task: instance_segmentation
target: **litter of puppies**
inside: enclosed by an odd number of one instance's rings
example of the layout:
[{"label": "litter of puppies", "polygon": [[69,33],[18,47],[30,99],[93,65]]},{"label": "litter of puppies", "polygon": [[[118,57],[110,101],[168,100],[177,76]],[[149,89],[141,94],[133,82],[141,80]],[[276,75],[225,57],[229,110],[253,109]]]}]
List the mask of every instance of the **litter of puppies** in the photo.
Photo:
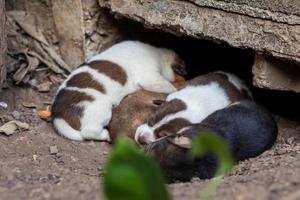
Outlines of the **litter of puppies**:
[{"label": "litter of puppies", "polygon": [[194,177],[205,178],[210,178],[214,175],[217,164],[216,156],[210,155],[192,160],[187,159],[187,152],[191,146],[191,140],[195,135],[200,134],[203,130],[221,136],[229,145],[237,162],[248,158],[257,156],[266,150],[272,147],[277,137],[277,125],[271,114],[252,100],[252,94],[243,81],[233,74],[218,71],[202,75],[186,82],[182,79],[186,74],[184,62],[173,50],[155,47],[138,41],[126,41],[115,45],[94,57],[74,70],[58,89],[51,112],[47,113],[47,118],[51,114],[55,130],[61,135],[72,140],[99,140],[113,142],[120,134],[125,134],[137,143],[146,148],[149,154],[158,160],[170,180],[189,180]]}]

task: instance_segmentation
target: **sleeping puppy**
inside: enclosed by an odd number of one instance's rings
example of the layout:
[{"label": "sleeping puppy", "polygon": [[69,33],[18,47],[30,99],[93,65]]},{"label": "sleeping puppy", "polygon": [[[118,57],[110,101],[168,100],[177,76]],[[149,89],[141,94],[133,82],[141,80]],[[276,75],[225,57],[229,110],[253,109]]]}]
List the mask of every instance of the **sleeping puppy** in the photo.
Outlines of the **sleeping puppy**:
[{"label": "sleeping puppy", "polygon": [[252,101],[246,100],[242,100],[242,101],[234,103],[227,107],[213,113],[203,120],[201,123],[189,126],[184,128],[175,135],[167,136],[156,141],[150,144],[146,147],[148,153],[158,160],[170,181],[178,180],[187,181],[194,177],[198,177],[202,179],[208,178],[212,178],[215,174],[218,163],[216,156],[212,154],[208,154],[204,156],[193,159],[188,155],[188,152],[191,147],[192,138],[199,134],[207,133],[214,134],[225,140],[228,144],[236,161],[240,161],[257,156],[272,147],[276,139],[278,131],[276,122],[270,114],[263,108]]},{"label": "sleeping puppy", "polygon": [[[118,106],[115,107],[112,112],[112,118],[108,126],[108,128],[112,142],[114,142],[118,136],[123,135],[127,136],[131,139],[134,140],[135,129],[136,130],[138,126],[146,122],[147,118],[151,115],[160,104],[166,100],[167,94],[159,93],[152,92],[144,90],[138,90],[138,91],[125,97]],[[181,88],[185,86],[186,83],[183,77],[176,75],[175,80],[172,84],[177,88]]]},{"label": "sleeping puppy", "polygon": [[58,133],[69,139],[81,141],[87,139],[110,141],[110,135],[106,127],[111,119],[112,115],[112,108],[117,106],[124,97],[142,88],[149,91],[161,93],[170,93],[177,90],[171,83],[175,78],[175,74],[185,75],[185,69],[184,64],[175,52],[169,49],[159,48],[137,41],[126,41],[114,45],[91,59],[74,70],[58,89],[52,108],[53,124]]},{"label": "sleeping puppy", "polygon": [[167,94],[157,93],[152,92],[144,90],[141,90],[129,95],[123,99],[119,105],[113,109],[112,114],[112,118],[108,126],[108,128],[112,142],[114,142],[118,136],[123,135],[127,135],[130,139],[134,140],[134,136],[136,128],[140,125],[144,123],[148,117],[156,108],[160,102],[165,101]]},{"label": "sleeping puppy", "polygon": [[237,77],[235,75],[223,72],[212,72],[207,74],[198,76],[190,81],[187,86],[176,92],[169,94],[165,103],[158,107],[152,115],[148,118],[147,123],[143,124],[137,128],[135,135],[136,142],[140,144],[148,144],[154,141],[158,138],[175,133],[183,127],[193,124],[199,123],[210,114],[215,111],[223,108],[236,101],[247,98],[251,98],[251,94],[245,83]]}]

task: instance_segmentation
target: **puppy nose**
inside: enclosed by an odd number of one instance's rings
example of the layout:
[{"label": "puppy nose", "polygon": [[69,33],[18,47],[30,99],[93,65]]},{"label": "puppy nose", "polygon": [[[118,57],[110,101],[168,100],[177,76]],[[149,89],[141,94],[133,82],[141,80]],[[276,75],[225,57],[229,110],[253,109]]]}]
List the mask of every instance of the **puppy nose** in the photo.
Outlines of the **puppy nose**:
[{"label": "puppy nose", "polygon": [[138,139],[138,143],[142,145],[147,145],[149,142],[146,135],[140,135]]}]

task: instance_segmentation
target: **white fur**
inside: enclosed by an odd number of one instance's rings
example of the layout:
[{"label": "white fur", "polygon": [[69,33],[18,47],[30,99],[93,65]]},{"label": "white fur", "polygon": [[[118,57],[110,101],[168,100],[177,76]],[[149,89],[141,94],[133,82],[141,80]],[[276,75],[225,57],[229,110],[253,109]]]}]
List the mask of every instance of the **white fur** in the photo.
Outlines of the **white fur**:
[{"label": "white fur", "polygon": [[[138,138],[142,136],[148,139],[147,142],[148,143],[155,141],[154,131],[158,128],[172,120],[178,118],[182,118],[186,119],[192,123],[192,124],[199,123],[205,118],[209,115],[215,111],[226,107],[231,103],[224,89],[216,82],[211,82],[210,84],[197,86],[188,86],[180,90],[169,95],[168,96],[166,102],[170,101],[174,99],[179,99],[183,101],[186,105],[187,109],[174,114],[167,115],[160,121],[152,127],[146,124],[143,124],[137,128],[135,135],[136,142],[138,142]],[[250,90],[242,80],[233,74],[221,71],[216,72],[227,76],[229,81],[240,91],[243,89],[247,92],[250,97],[252,97]]]},{"label": "white fur", "polygon": [[[59,118],[54,119],[54,125],[59,133],[70,139],[77,140],[91,139],[100,140],[106,140],[110,141],[109,133],[104,127],[108,124],[111,119],[113,106],[117,106],[125,96],[136,91],[141,88],[154,92],[169,93],[176,91],[176,88],[169,82],[174,80],[175,76],[170,64],[174,63],[175,54],[172,50],[154,47],[137,41],[126,41],[115,45],[103,52],[93,57],[90,61],[101,60],[107,60],[119,65],[124,69],[127,75],[127,81],[124,86],[104,74],[101,74],[87,65],[76,69],[62,84],[59,88],[58,91],[62,89],[75,90],[86,94],[92,96],[95,100],[91,102],[82,102],[77,105],[83,108],[83,115],[81,119],[81,130],[79,131],[73,129],[64,120]],[[93,79],[103,85],[106,91],[106,95],[92,88],[86,88],[66,87],[66,82],[72,78],[75,74],[86,72],[92,75]],[[72,102],[64,102],[67,104]]]},{"label": "white fur", "polygon": [[140,126],[139,126],[136,131],[135,136],[135,141],[138,141],[141,136],[145,136],[146,138],[147,143],[148,141],[151,142],[155,141],[155,137],[153,133],[153,131],[149,125],[148,124],[144,124]]},{"label": "white fur", "polygon": [[192,123],[200,123],[202,120],[215,111],[221,109],[225,107],[231,103],[226,93],[222,87],[216,82],[211,82],[210,84],[197,86],[188,86],[180,90],[169,95],[166,100],[168,102],[174,99],[179,99],[183,101],[186,105],[186,109],[177,113],[168,115],[152,127],[149,127],[146,123],[139,126],[136,132],[135,138],[138,143],[138,138],[142,136],[151,139],[147,143],[153,142],[155,139],[154,131],[158,128],[172,120],[178,118],[182,118],[186,119]]}]

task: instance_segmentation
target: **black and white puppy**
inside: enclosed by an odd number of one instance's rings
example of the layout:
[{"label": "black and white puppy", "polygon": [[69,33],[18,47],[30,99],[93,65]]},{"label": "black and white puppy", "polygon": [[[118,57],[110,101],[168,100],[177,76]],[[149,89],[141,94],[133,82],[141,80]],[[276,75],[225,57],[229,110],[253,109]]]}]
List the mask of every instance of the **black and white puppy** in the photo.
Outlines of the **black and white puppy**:
[{"label": "black and white puppy", "polygon": [[234,103],[223,109],[216,111],[203,120],[200,124],[189,126],[184,128],[175,135],[166,136],[148,145],[146,149],[148,153],[158,160],[170,181],[178,180],[187,181],[194,177],[198,177],[202,179],[214,177],[218,163],[216,156],[213,154],[208,154],[202,157],[192,159],[188,154],[189,149],[191,148],[192,138],[199,134],[207,133],[214,134],[222,138],[228,143],[234,158],[237,161],[241,161],[253,157],[258,156],[266,150],[272,147],[277,137],[277,125],[271,114],[263,108],[252,101],[248,100],[242,100],[242,101]]}]

